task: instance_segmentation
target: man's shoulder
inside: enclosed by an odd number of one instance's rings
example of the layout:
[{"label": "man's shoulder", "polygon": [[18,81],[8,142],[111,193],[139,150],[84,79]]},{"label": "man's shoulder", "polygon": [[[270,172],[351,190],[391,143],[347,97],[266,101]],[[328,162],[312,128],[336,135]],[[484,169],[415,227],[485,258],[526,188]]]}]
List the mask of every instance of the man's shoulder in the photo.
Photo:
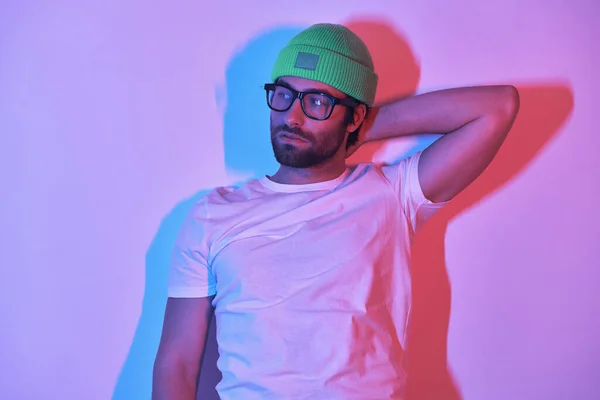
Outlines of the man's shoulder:
[{"label": "man's shoulder", "polygon": [[201,195],[194,204],[192,210],[193,214],[207,214],[217,209],[221,210],[225,208],[235,208],[244,204],[250,200],[254,199],[261,196],[260,189],[260,184],[256,178],[241,182],[227,185],[214,186]]},{"label": "man's shoulder", "polygon": [[200,233],[205,238],[222,229],[226,230],[227,226],[238,221],[247,213],[250,203],[248,193],[252,192],[252,186],[257,183],[248,181],[237,184],[215,186],[206,190],[193,202],[186,215],[183,229],[190,234],[196,235]]}]

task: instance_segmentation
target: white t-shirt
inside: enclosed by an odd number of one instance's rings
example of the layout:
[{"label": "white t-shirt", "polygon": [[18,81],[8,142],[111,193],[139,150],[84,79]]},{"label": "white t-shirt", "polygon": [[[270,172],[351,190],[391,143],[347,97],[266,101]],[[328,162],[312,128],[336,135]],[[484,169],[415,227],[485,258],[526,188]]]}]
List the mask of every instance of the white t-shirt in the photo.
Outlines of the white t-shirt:
[{"label": "white t-shirt", "polygon": [[177,239],[170,272],[168,296],[173,297],[200,297],[214,295],[219,357],[217,365],[223,376],[216,389],[222,399],[266,400],[271,399],[402,399],[405,384],[404,351],[407,319],[410,308],[410,241],[417,229],[445,203],[434,204],[424,197],[418,181],[418,160],[421,152],[389,167],[364,162],[331,181],[300,185],[278,184],[266,178],[251,180],[238,187],[223,187],[215,189],[195,204]]}]

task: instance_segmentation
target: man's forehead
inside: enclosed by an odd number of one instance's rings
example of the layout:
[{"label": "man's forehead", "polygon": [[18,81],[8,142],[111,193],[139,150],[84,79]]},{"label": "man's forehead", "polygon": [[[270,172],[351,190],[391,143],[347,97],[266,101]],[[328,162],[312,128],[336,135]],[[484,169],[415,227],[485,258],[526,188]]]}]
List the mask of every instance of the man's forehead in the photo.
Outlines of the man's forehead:
[{"label": "man's forehead", "polygon": [[289,76],[283,76],[278,79],[277,82],[288,86],[294,89],[299,91],[316,90],[333,95],[333,96],[342,98],[345,97],[345,94],[331,86],[321,82],[309,79],[299,77]]}]

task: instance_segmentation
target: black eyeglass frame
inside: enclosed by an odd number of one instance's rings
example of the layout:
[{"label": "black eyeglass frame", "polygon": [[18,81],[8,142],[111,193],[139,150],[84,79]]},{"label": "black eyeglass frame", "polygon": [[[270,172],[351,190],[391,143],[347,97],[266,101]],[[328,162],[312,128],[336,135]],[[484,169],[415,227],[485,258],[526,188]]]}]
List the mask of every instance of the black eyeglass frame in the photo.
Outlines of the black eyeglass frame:
[{"label": "black eyeglass frame", "polygon": [[[357,107],[360,103],[351,98],[338,98],[327,93],[316,90],[303,91],[298,91],[284,85],[273,83],[268,83],[263,86],[266,92],[266,99],[268,107],[273,110],[279,112],[284,112],[290,109],[293,105],[296,99],[300,99],[301,109],[306,116],[314,120],[327,120],[331,115],[336,105],[341,105],[351,107]],[[322,118],[317,118],[308,114],[305,109],[303,97],[308,94],[316,94],[324,96],[331,100],[332,104],[328,114]],[[284,109],[279,109],[272,107],[269,101],[269,92],[274,91],[278,87],[284,88],[292,92],[293,98],[288,107]]]}]

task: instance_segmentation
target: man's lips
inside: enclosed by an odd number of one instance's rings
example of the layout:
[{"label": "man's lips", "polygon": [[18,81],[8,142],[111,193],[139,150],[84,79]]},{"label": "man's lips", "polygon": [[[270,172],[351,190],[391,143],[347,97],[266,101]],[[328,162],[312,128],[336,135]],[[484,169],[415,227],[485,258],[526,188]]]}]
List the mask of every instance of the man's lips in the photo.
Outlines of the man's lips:
[{"label": "man's lips", "polygon": [[288,139],[300,141],[304,142],[308,142],[308,140],[301,136],[290,132],[284,131],[282,131],[280,135]]}]

